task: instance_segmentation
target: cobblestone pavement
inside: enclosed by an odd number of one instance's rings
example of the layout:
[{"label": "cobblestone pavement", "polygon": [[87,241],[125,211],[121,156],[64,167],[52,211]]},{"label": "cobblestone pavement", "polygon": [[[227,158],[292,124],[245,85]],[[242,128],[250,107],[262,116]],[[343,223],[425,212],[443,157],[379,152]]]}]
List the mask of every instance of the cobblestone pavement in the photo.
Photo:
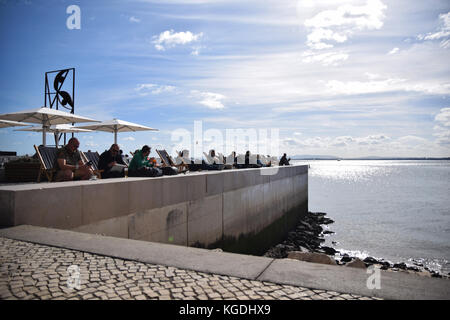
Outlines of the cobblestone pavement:
[{"label": "cobblestone pavement", "polygon": [[73,299],[80,300],[103,299],[134,299],[138,300],[151,299],[169,300],[173,299],[194,300],[224,299],[243,300],[287,299],[314,300],[334,299],[339,300],[369,300],[373,298],[322,290],[317,290],[258,281],[253,281],[234,277],[211,274],[137,262],[91,254],[83,252],[34,244],[0,237],[0,299],[56,299],[60,300]]}]

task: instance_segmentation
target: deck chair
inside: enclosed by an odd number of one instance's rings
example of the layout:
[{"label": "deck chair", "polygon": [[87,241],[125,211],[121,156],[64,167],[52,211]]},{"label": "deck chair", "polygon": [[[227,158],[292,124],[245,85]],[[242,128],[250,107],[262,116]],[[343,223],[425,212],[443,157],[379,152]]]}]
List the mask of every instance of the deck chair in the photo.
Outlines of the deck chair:
[{"label": "deck chair", "polygon": [[105,170],[100,170],[98,166],[100,155],[99,156],[98,152],[93,152],[90,151],[86,152],[80,152],[80,154],[84,163],[91,161],[92,163],[91,167],[92,167],[94,173],[97,177],[97,178],[101,179],[101,173]]},{"label": "deck chair", "polygon": [[266,156],[262,155],[260,155],[260,159],[264,166],[270,166],[270,160],[268,160]]},{"label": "deck chair", "polygon": [[205,162],[202,167],[203,170],[223,170],[225,166],[226,165],[219,163],[215,163],[220,161],[219,160],[217,157],[212,157],[204,152],[202,153],[205,155],[205,159],[204,162]]},{"label": "deck chair", "polygon": [[226,163],[226,158],[222,153],[218,153],[218,158],[220,162],[224,164],[224,169],[232,169],[233,167],[233,163],[231,164]]},{"label": "deck chair", "polygon": [[245,165],[245,155],[241,154],[238,154],[236,158],[237,158],[237,164],[240,165]]},{"label": "deck chair", "polygon": [[39,183],[43,174],[44,174],[50,183],[53,179],[53,175],[57,170],[57,166],[56,162],[58,149],[55,147],[49,147],[40,145],[38,148],[35,144],[34,146],[38,158],[40,162],[40,168],[37,180]]},{"label": "deck chair", "polygon": [[271,158],[271,162],[272,166],[277,166],[279,165],[279,161],[277,157],[276,156],[272,156]]},{"label": "deck chair", "polygon": [[187,166],[189,166],[190,163],[191,165],[191,161],[189,157],[189,152],[188,150],[184,150],[182,151],[176,151],[178,155],[175,160],[176,165],[180,165],[183,164]]},{"label": "deck chair", "polygon": [[163,168],[164,167],[176,167],[179,173],[185,172],[189,169],[187,165],[183,163],[178,165],[174,162],[170,155],[168,154],[166,150],[156,150],[156,151],[159,156],[161,160]]},{"label": "deck chair", "polygon": [[228,165],[234,166],[235,162],[235,156],[232,154],[231,154],[227,156],[226,159],[225,164]]}]

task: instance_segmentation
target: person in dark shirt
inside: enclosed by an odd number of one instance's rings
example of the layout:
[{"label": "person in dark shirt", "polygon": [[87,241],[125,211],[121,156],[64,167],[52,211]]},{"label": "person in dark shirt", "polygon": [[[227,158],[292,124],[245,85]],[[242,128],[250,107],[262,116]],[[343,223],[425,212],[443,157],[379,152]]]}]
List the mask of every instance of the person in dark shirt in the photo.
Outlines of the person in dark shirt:
[{"label": "person in dark shirt", "polygon": [[122,165],[126,165],[123,160],[122,156],[120,154],[120,150],[118,144],[112,144],[110,149],[104,152],[100,156],[98,166],[99,170],[104,170],[102,173],[102,178],[114,178],[123,177],[124,175],[123,171],[119,172],[115,171],[111,171],[112,167],[118,164]]},{"label": "person in dark shirt", "polygon": [[66,145],[58,151],[57,158],[57,166],[58,170],[56,174],[55,181],[60,182],[60,181],[83,180],[87,180],[93,176],[93,172],[89,165],[84,164],[81,158],[80,152],[78,150],[80,143],[76,138],[71,138]]},{"label": "person in dark shirt", "polygon": [[289,163],[290,159],[291,158],[287,159],[287,156],[285,152],[279,162],[280,167],[281,166],[286,165],[290,165]]}]

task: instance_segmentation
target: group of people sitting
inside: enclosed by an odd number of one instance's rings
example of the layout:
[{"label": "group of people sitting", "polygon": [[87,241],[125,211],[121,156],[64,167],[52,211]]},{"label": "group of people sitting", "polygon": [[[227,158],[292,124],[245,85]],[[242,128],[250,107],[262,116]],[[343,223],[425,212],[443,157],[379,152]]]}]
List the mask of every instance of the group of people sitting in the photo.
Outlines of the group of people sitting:
[{"label": "group of people sitting", "polygon": [[[208,154],[204,153],[206,161],[204,159],[202,162],[203,167],[207,167],[213,165],[223,165],[227,168],[252,168],[269,167],[273,165],[289,165],[290,158],[288,160],[286,154],[278,161],[277,157],[272,157],[269,155],[266,156],[258,154],[253,156],[249,150],[244,155],[240,154],[238,156],[234,150],[231,154],[226,157],[220,153],[216,153],[212,148]],[[198,163],[193,159],[189,157],[189,150],[184,150],[178,153],[178,157],[175,159],[177,164],[183,163],[194,164]]]},{"label": "group of people sitting", "polygon": [[[151,148],[146,145],[140,150],[137,150],[129,164],[125,163],[120,149],[117,144],[113,144],[111,147],[100,155],[98,163],[98,168],[101,173],[102,178],[117,178],[125,176],[125,171],[128,171],[128,176],[137,177],[154,177],[164,175],[160,167],[155,158],[149,158]],[[82,159],[78,149],[80,144],[77,138],[71,138],[68,142],[66,146],[58,150],[56,164],[57,172],[54,180],[57,181],[83,180],[96,179],[92,165],[90,162],[85,163]]]},{"label": "group of people sitting", "polygon": [[[121,150],[117,144],[112,144],[110,148],[101,154],[98,163],[98,168],[101,172],[102,178],[117,178],[125,176],[125,171],[131,177],[157,177],[165,174],[169,175],[176,174],[176,170],[170,167],[164,166],[158,163],[156,159],[149,157],[151,149],[148,145],[143,146],[141,150],[136,150],[129,164],[124,161]],[[86,180],[95,178],[94,170],[90,162],[84,163],[78,150],[80,144],[77,138],[71,138],[66,146],[57,151],[57,170],[55,181]],[[220,154],[216,155],[215,150],[210,150],[209,154],[204,153],[208,161],[202,161],[198,169],[210,170],[214,170],[214,166],[219,166],[231,168],[245,168],[264,167],[271,166],[274,158],[269,156],[255,155],[251,155],[250,151],[247,151],[244,157],[233,152],[226,158]],[[186,164],[194,166],[196,162],[190,158],[188,150],[182,150],[176,159],[176,165]],[[278,163],[280,165],[290,165],[285,153]],[[190,170],[195,167],[189,167]]]}]

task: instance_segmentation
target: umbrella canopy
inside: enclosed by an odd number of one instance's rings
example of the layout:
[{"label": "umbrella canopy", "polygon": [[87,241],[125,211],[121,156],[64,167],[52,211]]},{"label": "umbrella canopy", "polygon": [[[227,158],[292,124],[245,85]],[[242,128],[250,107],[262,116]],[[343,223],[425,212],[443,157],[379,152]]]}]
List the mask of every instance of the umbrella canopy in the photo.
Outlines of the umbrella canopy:
[{"label": "umbrella canopy", "polygon": [[0,119],[7,120],[23,122],[34,123],[38,123],[42,125],[43,139],[43,144],[45,147],[46,141],[46,133],[51,125],[60,124],[74,123],[81,122],[98,122],[98,121],[85,117],[54,109],[47,108],[42,106],[41,108],[0,115]]},{"label": "umbrella canopy", "polygon": [[[75,127],[70,124],[56,124],[58,125],[53,125],[46,129],[46,132],[53,133],[55,134],[55,143],[57,148],[58,146],[58,135],[61,133],[66,133],[87,132],[91,132],[92,130],[77,128],[79,127]],[[24,131],[41,132],[44,130],[43,127],[37,126],[32,126],[27,128],[17,129],[14,131]]]},{"label": "umbrella canopy", "polygon": [[4,128],[18,126],[26,126],[26,124],[14,121],[2,120],[0,120],[0,128]]},{"label": "umbrella canopy", "polygon": [[[75,127],[69,124],[59,124],[57,125],[53,125],[46,129],[46,132],[51,133],[67,133],[86,132],[90,132],[93,130],[84,129],[77,127]],[[25,131],[42,132],[43,128],[39,126],[33,126],[25,128],[13,130],[16,131]]]},{"label": "umbrella canopy", "polygon": [[101,131],[111,132],[114,133],[114,143],[118,144],[117,143],[117,132],[124,132],[147,131],[160,131],[156,129],[137,124],[117,119],[110,120],[98,123],[81,126],[79,128]]}]

